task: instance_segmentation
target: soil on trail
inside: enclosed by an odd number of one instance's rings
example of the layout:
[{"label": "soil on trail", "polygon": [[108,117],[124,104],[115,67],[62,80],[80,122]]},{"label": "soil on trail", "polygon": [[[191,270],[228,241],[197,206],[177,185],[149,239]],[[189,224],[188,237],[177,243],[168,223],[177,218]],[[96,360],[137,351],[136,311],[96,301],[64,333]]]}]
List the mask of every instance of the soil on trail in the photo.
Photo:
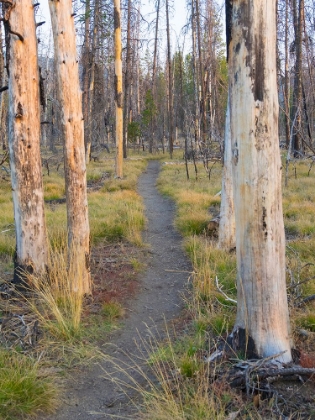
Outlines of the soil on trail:
[{"label": "soil on trail", "polygon": [[[138,291],[127,303],[127,317],[121,329],[112,333],[108,342],[101,350],[110,357],[114,357],[117,364],[124,369],[133,360],[147,370],[143,357],[146,351],[142,341],[155,334],[162,338],[165,333],[165,320],[169,323],[176,320],[183,308],[182,294],[191,271],[191,266],[182,249],[182,238],[175,230],[173,226],[174,206],[170,200],[161,196],[155,186],[159,171],[159,161],[150,161],[147,170],[139,179],[138,189],[143,198],[146,209],[147,225],[144,234],[144,240],[149,246],[148,257],[146,261],[147,267],[144,273],[140,274]],[[129,379],[108,361],[103,361],[88,368],[66,383],[66,387],[61,406],[57,413],[48,417],[49,420],[104,419],[135,419],[139,418],[136,407],[132,401],[138,401],[137,393],[132,392],[127,395],[115,382],[115,380],[132,383]],[[130,369],[127,373],[140,382],[144,380],[136,370]],[[115,379],[110,380],[108,373]]]}]

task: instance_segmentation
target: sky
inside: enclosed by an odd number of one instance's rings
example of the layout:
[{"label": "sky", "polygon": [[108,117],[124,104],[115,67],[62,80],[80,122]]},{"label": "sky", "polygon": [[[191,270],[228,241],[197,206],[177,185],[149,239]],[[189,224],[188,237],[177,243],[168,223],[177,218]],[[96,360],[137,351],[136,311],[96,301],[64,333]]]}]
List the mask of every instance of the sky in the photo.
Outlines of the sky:
[{"label": "sky", "polygon": [[[186,0],[170,0],[170,4],[173,4],[173,11],[171,7],[170,11],[171,39],[171,48],[173,52],[179,47],[182,49],[184,45],[184,50],[189,51],[191,43],[189,34],[184,37],[183,34],[182,29],[187,23],[188,12],[186,8]],[[46,35],[50,33],[50,22],[48,0],[41,0],[37,17],[37,21],[46,21],[46,24],[40,27],[40,31],[45,34],[43,38],[48,36]],[[155,4],[155,0],[141,0],[141,12],[144,18],[149,22],[153,21],[156,16],[154,4]],[[161,17],[160,30],[163,35],[163,40],[166,49],[166,32],[163,33],[163,29],[165,29],[165,25],[163,21],[166,12],[162,10]],[[154,32],[150,33],[147,33],[143,35],[148,42],[148,47],[153,46],[152,40],[154,36]],[[217,0],[219,4],[223,4],[224,0]],[[42,47],[44,47],[43,43]]]}]

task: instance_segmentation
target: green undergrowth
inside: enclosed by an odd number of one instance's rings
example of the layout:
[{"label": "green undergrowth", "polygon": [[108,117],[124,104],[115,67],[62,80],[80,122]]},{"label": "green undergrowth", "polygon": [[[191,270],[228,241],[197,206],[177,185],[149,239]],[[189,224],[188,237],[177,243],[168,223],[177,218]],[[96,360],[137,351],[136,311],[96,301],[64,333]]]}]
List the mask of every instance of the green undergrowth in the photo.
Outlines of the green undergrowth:
[{"label": "green undergrowth", "polygon": [[0,419],[5,420],[12,420],[24,418],[27,415],[33,415],[42,412],[52,412],[56,406],[58,394],[56,385],[53,379],[45,369],[39,359],[35,360],[32,357],[18,353],[13,350],[9,351],[0,348]]}]

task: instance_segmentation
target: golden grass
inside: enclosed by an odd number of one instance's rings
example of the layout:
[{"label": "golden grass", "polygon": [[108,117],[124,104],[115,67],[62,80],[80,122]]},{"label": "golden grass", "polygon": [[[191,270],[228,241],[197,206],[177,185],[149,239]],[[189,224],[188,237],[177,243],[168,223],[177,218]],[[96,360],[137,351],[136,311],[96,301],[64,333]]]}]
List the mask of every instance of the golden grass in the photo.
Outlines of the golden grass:
[{"label": "golden grass", "polygon": [[76,265],[72,262],[78,260],[75,256],[76,250],[72,249],[69,254],[65,251],[55,251],[50,253],[49,263],[46,272],[34,274],[27,274],[27,281],[34,297],[33,298],[27,297],[27,301],[32,311],[39,320],[42,327],[49,332],[51,336],[58,340],[65,341],[71,341],[80,337],[81,327],[81,318],[83,305],[84,291],[83,277],[85,261],[82,261],[82,267]]}]

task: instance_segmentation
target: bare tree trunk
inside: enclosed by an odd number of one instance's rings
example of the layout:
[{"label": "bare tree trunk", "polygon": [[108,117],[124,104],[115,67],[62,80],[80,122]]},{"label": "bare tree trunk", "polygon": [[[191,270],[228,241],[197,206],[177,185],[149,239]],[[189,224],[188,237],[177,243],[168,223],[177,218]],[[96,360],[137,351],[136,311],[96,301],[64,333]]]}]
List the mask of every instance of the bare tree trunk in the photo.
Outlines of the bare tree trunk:
[{"label": "bare tree trunk", "polygon": [[91,293],[90,262],[90,236],[87,195],[83,116],[82,111],[82,96],[80,88],[77,54],[76,49],[74,20],[71,0],[50,0],[49,3],[54,41],[57,79],[58,83],[58,96],[61,107],[62,121],[61,121],[64,144],[67,214],[68,230],[68,244],[69,254],[82,279],[82,284],[73,284],[73,292]]},{"label": "bare tree trunk", "polygon": [[4,14],[7,44],[7,67],[9,71],[9,145],[14,212],[16,235],[16,251],[14,281],[20,282],[23,277],[23,271],[33,270],[38,271],[44,270],[47,264],[48,256],[48,245],[44,212],[44,203],[40,149],[40,111],[39,88],[39,77],[37,57],[37,42],[35,28],[34,9],[31,1],[15,0],[14,7],[9,3],[4,4]]},{"label": "bare tree trunk", "polygon": [[[294,83],[293,100],[292,112],[291,117],[292,122],[295,118],[294,137],[293,139],[294,143],[294,157],[300,157],[304,150],[302,142],[302,42],[303,34],[304,12],[304,0],[293,0],[294,27],[295,35],[295,50],[296,54],[295,71]],[[296,6],[298,1],[298,7]]]},{"label": "bare tree trunk", "polygon": [[173,121],[173,88],[172,90],[173,85],[172,70],[171,53],[170,36],[169,13],[169,4],[168,0],[165,1],[166,8],[167,31],[167,46],[168,68],[168,110],[169,116],[168,114],[169,122],[169,151],[171,159],[173,155],[173,145],[174,141],[173,132],[174,131],[173,126],[174,126]]},{"label": "bare tree trunk", "polygon": [[[154,44],[153,64],[152,75],[152,82],[151,80],[152,92],[153,99],[155,102],[156,98],[156,74],[157,62],[158,40],[159,19],[160,11],[160,0],[157,0],[156,11],[155,35]],[[154,139],[155,135],[155,128],[156,118],[154,114],[151,119],[151,135],[149,141],[149,153],[153,152]]]},{"label": "bare tree trunk", "polygon": [[86,162],[89,163],[88,143],[90,127],[89,102],[89,89],[90,73],[91,69],[90,64],[90,18],[91,11],[90,0],[86,0],[85,7],[85,12],[84,35],[84,44],[82,56],[82,63],[83,95],[82,93],[83,100],[82,104],[83,106],[84,128],[84,137],[86,156]]},{"label": "bare tree trunk", "polygon": [[130,114],[129,109],[130,111],[130,93],[132,73],[131,64],[132,64],[131,55],[131,0],[128,0],[127,23],[127,34],[126,57],[125,80],[125,88],[124,93],[125,91],[124,110],[124,126],[123,153],[123,157],[127,159],[128,135],[128,127]]},{"label": "bare tree trunk", "polygon": [[[231,129],[233,164],[236,229],[237,275],[237,316],[232,337],[235,349],[241,347],[244,352],[250,345],[252,352],[263,358],[285,352],[277,358],[284,362],[292,361],[285,273],[285,243],[282,206],[281,183],[281,165],[278,136],[278,101],[276,63],[276,9],[274,0],[232,0],[233,9],[231,25],[228,21],[226,26],[232,28],[232,35],[228,37],[229,59],[229,78],[231,99]],[[236,344],[241,336],[245,337],[243,343]]]},{"label": "bare tree trunk", "polygon": [[93,35],[93,39],[91,53],[91,70],[89,84],[88,106],[88,110],[89,118],[88,116],[89,124],[88,130],[87,132],[88,136],[85,142],[86,163],[90,163],[91,151],[93,128],[93,106],[94,100],[95,78],[95,67],[97,46],[98,30],[98,23],[100,11],[99,8],[99,0],[95,0],[94,9],[94,20]]},{"label": "bare tree trunk", "polygon": [[123,178],[123,102],[122,79],[122,57],[121,34],[121,21],[120,4],[120,0],[114,0],[114,15],[115,37],[115,93],[116,115],[116,178]]},{"label": "bare tree trunk", "polygon": [[[3,90],[0,94],[0,132],[1,136],[2,150],[6,150],[7,148],[7,133],[6,114],[6,110],[4,106],[5,99],[6,95]],[[0,77],[1,85],[0,87],[3,89],[7,87],[7,72],[5,71],[4,60],[3,42],[2,35],[2,28],[0,25]]]},{"label": "bare tree trunk", "polygon": [[204,144],[204,147],[206,147],[207,141],[207,121],[206,112],[205,89],[204,80],[203,61],[202,52],[200,26],[200,9],[199,0],[195,0],[196,26],[197,31],[198,49],[199,72],[200,76],[199,82],[200,84],[200,95],[201,93],[200,102],[200,110],[201,132],[202,140]]},{"label": "bare tree trunk", "polygon": [[229,251],[235,247],[235,216],[233,194],[233,185],[232,162],[231,128],[230,113],[230,100],[228,96],[227,106],[225,128],[224,151],[224,162],[221,195],[220,220],[218,242],[218,247],[225,250]]},{"label": "bare tree trunk", "polygon": [[284,87],[284,100],[285,122],[286,144],[287,147],[289,147],[290,137],[290,84],[289,61],[289,5],[289,0],[285,0],[285,64]]},{"label": "bare tree trunk", "polygon": [[194,111],[195,109],[194,121],[195,146],[196,148],[200,141],[200,111],[199,100],[198,87],[199,85],[198,80],[199,80],[197,68],[196,51],[196,24],[195,11],[194,0],[192,0],[191,5],[192,9],[191,13],[192,13],[192,54],[193,76],[194,102]]}]

